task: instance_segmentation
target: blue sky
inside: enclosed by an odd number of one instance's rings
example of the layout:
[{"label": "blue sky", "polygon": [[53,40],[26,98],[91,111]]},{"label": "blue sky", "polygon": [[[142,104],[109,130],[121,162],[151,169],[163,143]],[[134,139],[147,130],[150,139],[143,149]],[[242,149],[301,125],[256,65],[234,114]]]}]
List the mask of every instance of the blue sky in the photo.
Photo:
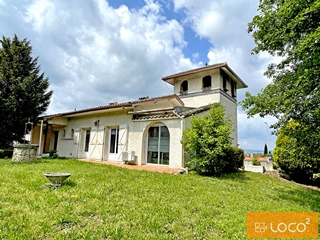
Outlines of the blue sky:
[{"label": "blue sky", "polygon": [[[226,61],[231,68],[248,84],[249,88],[238,92],[238,101],[242,100],[246,91],[256,94],[271,81],[263,75],[268,64],[277,60],[265,53],[251,56],[251,49],[255,46],[252,37],[247,32],[247,25],[257,13],[258,0],[226,0],[222,1],[212,0],[134,0],[94,0],[90,1],[84,0],[0,0],[0,33],[8,38],[16,34],[20,39],[27,38],[33,47],[33,55],[38,56],[41,69],[50,80],[50,88],[55,92],[47,114],[49,114],[103,105],[116,101],[121,102],[137,99],[142,96],[159,96],[173,93],[173,88],[160,80],[163,76],[203,66],[207,63],[212,64]],[[248,119],[242,110],[238,107],[238,127],[239,143],[241,148],[262,150],[268,138],[269,149],[273,149],[275,144],[275,136],[271,136],[267,127],[276,121],[271,118],[258,118]]]}]

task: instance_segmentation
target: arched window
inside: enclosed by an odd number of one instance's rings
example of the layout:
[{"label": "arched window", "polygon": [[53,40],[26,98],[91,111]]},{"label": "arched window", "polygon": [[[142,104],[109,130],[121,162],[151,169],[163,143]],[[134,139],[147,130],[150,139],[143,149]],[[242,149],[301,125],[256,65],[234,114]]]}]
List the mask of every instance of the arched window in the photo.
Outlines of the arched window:
[{"label": "arched window", "polygon": [[203,88],[210,88],[212,85],[211,80],[211,76],[209,75],[204,77],[203,77],[202,81],[203,85]]},{"label": "arched window", "polygon": [[180,92],[187,92],[188,90],[188,81],[186,80],[181,83]]},{"label": "arched window", "polygon": [[170,140],[170,136],[168,128],[164,125],[154,125],[148,129],[148,136],[147,157],[147,163],[153,164],[168,165],[169,165],[169,158]]}]

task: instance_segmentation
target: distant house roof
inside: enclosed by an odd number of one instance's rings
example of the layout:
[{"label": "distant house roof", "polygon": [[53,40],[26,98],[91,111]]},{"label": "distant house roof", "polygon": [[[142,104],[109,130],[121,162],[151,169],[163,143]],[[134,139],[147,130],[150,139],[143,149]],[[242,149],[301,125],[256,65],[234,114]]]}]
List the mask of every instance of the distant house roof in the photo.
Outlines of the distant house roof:
[{"label": "distant house roof", "polygon": [[215,69],[219,69],[220,68],[224,70],[227,74],[232,76],[236,79],[238,83],[237,88],[244,88],[248,87],[234,71],[228,66],[227,62],[222,62],[224,63],[221,63],[210,65],[203,67],[191,70],[185,71],[167,76],[161,79],[172,85],[174,85],[174,79],[180,77],[187,76],[193,74]]},{"label": "distant house roof", "polygon": [[[259,156],[258,159],[260,162],[267,162],[270,160],[266,157]],[[243,160],[248,161],[252,161],[253,159],[253,157],[245,156],[245,159]]]}]

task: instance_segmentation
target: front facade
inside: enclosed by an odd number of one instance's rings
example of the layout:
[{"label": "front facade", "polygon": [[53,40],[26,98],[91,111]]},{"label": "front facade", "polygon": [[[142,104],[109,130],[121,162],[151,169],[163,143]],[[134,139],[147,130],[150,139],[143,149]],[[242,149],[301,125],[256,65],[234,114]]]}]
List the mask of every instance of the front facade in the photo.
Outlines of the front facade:
[{"label": "front facade", "polygon": [[174,168],[180,168],[184,166],[184,156],[183,147],[180,142],[184,128],[189,127],[191,116],[205,114],[209,109],[209,104],[221,102],[225,107],[226,114],[231,116],[235,130],[232,134],[233,144],[237,145],[237,103],[236,98],[238,89],[247,87],[245,83],[232,71],[226,63],[221,63],[164,77],[163,80],[174,86],[174,94],[155,98],[143,97],[138,100],[124,103],[111,103],[105,106],[45,116],[40,119],[40,123],[33,130],[32,143],[39,144],[39,155],[50,150],[56,150],[59,156],[78,158],[84,158],[103,161],[115,161],[119,162],[126,161],[140,165],[151,164],[168,166]]}]

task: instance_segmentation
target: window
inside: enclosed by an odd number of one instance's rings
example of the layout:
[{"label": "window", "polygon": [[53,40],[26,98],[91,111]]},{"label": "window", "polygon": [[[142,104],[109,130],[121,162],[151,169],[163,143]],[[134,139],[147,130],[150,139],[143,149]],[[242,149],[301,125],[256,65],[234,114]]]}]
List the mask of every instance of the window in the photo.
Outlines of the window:
[{"label": "window", "polygon": [[74,129],[71,129],[71,138],[75,137],[74,136]]},{"label": "window", "polygon": [[208,75],[208,76],[203,77],[202,81],[203,85],[203,88],[210,88],[212,86],[211,83],[211,76]]},{"label": "window", "polygon": [[85,135],[85,147],[84,151],[87,152],[88,152],[89,148],[90,138],[90,130],[86,130]]},{"label": "window", "polygon": [[235,95],[236,91],[236,84],[232,79],[231,82],[231,94],[234,99],[236,97],[236,93]]},{"label": "window", "polygon": [[109,153],[118,153],[118,145],[119,133],[119,129],[111,129],[110,136],[110,146]]},{"label": "window", "polygon": [[64,128],[63,133],[63,138],[67,137],[66,136],[66,130]]},{"label": "window", "polygon": [[53,150],[57,150],[58,141],[59,131],[53,131],[54,135],[54,145]]},{"label": "window", "polygon": [[154,126],[149,128],[148,133],[147,163],[169,165],[169,158],[170,138],[169,131],[167,127],[163,125],[159,126]]},{"label": "window", "polygon": [[189,91],[188,90],[188,81],[186,80],[181,83],[180,91],[181,93]]},{"label": "window", "polygon": [[223,89],[226,93],[228,91],[227,86],[227,82],[229,78],[229,77],[226,73],[221,70],[221,75],[223,79]]}]

